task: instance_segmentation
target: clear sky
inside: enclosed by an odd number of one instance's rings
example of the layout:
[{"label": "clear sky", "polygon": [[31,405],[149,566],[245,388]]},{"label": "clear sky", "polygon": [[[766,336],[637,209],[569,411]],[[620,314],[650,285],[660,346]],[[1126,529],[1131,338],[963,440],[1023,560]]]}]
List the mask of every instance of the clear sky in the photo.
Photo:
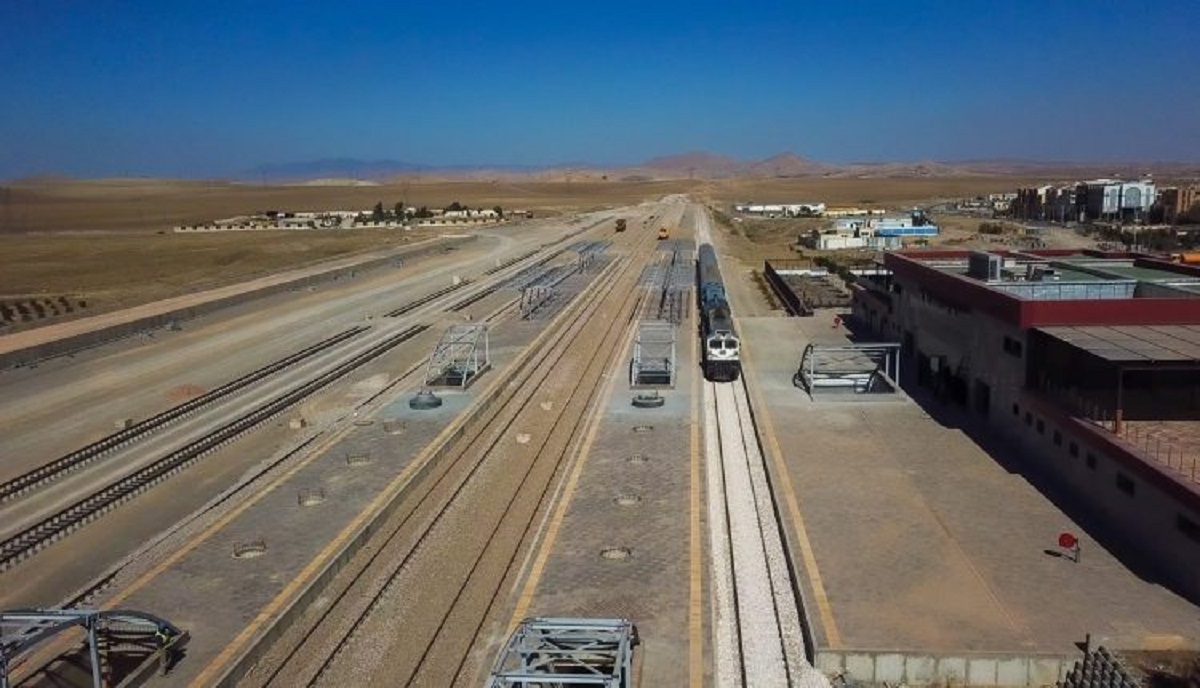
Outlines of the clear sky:
[{"label": "clear sky", "polygon": [[0,179],[32,174],[201,176],[232,174],[263,164],[337,157],[402,160],[422,164],[630,164],[652,156],[702,150],[745,158],[763,157],[787,150],[825,161],[1020,158],[1064,160],[1200,160],[1200,0],[1081,0],[740,2],[728,0],[570,2],[347,0],[336,2],[220,1],[4,0],[0,16]]}]

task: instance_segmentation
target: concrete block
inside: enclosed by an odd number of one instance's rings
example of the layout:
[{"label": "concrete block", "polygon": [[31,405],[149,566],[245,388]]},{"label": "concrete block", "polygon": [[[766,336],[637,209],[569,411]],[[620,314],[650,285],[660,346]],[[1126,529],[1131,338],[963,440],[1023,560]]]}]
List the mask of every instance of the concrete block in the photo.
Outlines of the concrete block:
[{"label": "concrete block", "polygon": [[1038,658],[1030,660],[1029,675],[1029,685],[1042,686],[1053,684],[1064,679],[1070,668],[1070,662],[1057,658]]},{"label": "concrete block", "polygon": [[847,653],[845,657],[845,671],[848,676],[858,681],[869,682],[874,682],[874,676],[875,664],[873,655],[866,653]]},{"label": "concrete block", "polygon": [[937,672],[937,661],[931,656],[908,655],[905,659],[905,675],[902,683],[927,685],[933,683],[939,678]]},{"label": "concrete block", "polygon": [[1029,685],[1029,664],[1027,660],[1022,658],[1011,658],[997,661],[996,685],[1005,686],[1024,686]]},{"label": "concrete block", "polygon": [[815,657],[814,667],[822,673],[826,675],[835,675],[840,674],[844,671],[845,667],[842,654],[833,652],[822,652],[818,651]]},{"label": "concrete block", "polygon": [[875,657],[875,682],[898,684],[904,681],[904,674],[905,664],[903,654],[880,654]]},{"label": "concrete block", "polygon": [[982,658],[969,658],[967,661],[967,682],[972,685],[987,686],[996,685],[998,660]]},{"label": "concrete block", "polygon": [[961,684],[965,682],[967,678],[967,659],[960,657],[942,657],[937,660],[936,678],[947,684]]}]

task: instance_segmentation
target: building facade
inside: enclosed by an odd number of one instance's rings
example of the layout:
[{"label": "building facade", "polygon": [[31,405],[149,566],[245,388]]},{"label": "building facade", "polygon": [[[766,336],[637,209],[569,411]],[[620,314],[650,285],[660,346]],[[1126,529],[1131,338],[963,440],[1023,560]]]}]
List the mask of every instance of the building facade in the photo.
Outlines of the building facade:
[{"label": "building facade", "polygon": [[[1200,484],[1195,461],[1200,451],[1200,337],[1200,269],[1139,255],[1065,251],[981,252],[922,251],[889,253],[883,257],[884,274],[864,279],[854,288],[855,325],[876,337],[901,343],[910,383],[976,416],[982,424],[1023,450],[1007,458],[1073,495],[1129,548],[1150,564],[1163,581],[1191,599],[1200,601]],[[1156,437],[1154,445],[1142,444],[1146,437]]]}]

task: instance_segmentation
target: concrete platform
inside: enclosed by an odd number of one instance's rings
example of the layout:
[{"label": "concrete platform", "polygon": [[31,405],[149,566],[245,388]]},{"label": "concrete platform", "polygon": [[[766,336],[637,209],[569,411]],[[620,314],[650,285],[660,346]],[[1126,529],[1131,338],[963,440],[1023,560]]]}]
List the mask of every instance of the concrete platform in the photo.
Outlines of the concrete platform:
[{"label": "concrete platform", "polygon": [[[960,429],[943,426],[911,399],[882,402],[813,401],[790,381],[808,342],[848,343],[843,331],[832,328],[832,312],[812,318],[749,318],[738,321],[744,342],[743,359],[775,481],[776,497],[789,539],[815,641],[818,668],[863,680],[912,682],[941,675],[975,683],[1021,684],[1055,681],[1063,670],[1062,659],[1077,657],[1076,644],[1088,635],[1111,648],[1178,647],[1200,642],[1200,609],[1161,587],[1140,579],[1020,475],[1009,471]],[[1064,530],[1081,536],[1083,556],[1078,564],[1049,553]]]},{"label": "concrete platform", "polygon": [[[635,408],[631,402],[637,392],[629,387],[627,368],[611,370],[611,389],[593,433],[584,438],[576,482],[565,490],[558,514],[551,513],[547,531],[553,534],[538,544],[545,566],[534,564],[534,574],[523,582],[527,606],[515,610],[513,622],[529,616],[629,617],[637,626],[642,643],[634,652],[642,686],[679,686],[707,682],[712,668],[707,649],[710,608],[701,590],[709,568],[700,543],[708,538],[700,517],[704,485],[697,445],[700,370],[696,361],[690,319],[679,326],[679,377],[675,389],[659,389],[666,402],[660,408]],[[611,560],[601,555],[606,548],[628,548],[628,558]],[[628,365],[628,351],[620,361]]]}]

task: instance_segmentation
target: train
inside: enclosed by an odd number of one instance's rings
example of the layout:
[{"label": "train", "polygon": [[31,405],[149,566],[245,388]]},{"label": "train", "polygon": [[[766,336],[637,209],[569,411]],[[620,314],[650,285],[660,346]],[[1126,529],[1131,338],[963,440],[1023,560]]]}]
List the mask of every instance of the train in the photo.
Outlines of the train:
[{"label": "train", "polygon": [[740,355],[740,341],[735,330],[723,280],[712,244],[705,243],[699,247],[697,258],[698,303],[700,316],[700,332],[702,347],[702,364],[705,377],[714,382],[735,382],[741,374]]}]

